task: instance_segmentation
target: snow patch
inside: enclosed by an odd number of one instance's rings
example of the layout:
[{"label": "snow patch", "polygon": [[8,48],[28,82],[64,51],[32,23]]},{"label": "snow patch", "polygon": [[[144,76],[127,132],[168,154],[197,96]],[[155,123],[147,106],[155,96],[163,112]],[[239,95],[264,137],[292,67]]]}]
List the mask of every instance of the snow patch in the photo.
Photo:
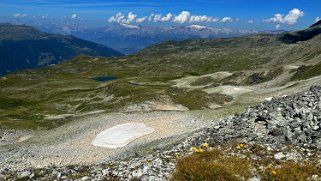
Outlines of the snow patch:
[{"label": "snow patch", "polygon": [[105,130],[98,134],[94,140],[93,139],[92,144],[95,146],[109,148],[118,148],[126,146],[128,144],[134,140],[140,137],[151,133],[154,132],[154,129],[149,127],[142,123],[127,123],[123,124],[120,124]]},{"label": "snow patch", "polygon": [[211,29],[209,27],[197,25],[192,25],[190,26],[189,27],[189,28],[194,29]]}]

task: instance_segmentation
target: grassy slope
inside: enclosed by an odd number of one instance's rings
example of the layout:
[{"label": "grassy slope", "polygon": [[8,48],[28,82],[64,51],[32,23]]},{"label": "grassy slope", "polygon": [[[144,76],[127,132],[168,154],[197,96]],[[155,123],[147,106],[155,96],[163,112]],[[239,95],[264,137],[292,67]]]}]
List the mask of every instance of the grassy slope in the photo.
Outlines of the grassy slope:
[{"label": "grassy slope", "polygon": [[[212,101],[221,104],[230,101],[228,96],[207,94],[199,89],[193,90],[178,88],[172,89],[173,80],[189,75],[202,75],[224,70],[233,72],[237,75],[241,75],[243,71],[251,72],[265,72],[264,81],[271,79],[269,73],[274,72],[282,65],[291,64],[301,64],[318,62],[321,49],[319,45],[320,35],[309,41],[297,44],[285,44],[277,40],[279,36],[269,35],[254,35],[246,37],[229,39],[207,40],[189,40],[181,42],[168,42],[150,47],[134,55],[121,58],[95,58],[80,56],[70,61],[55,66],[12,74],[0,78],[0,123],[1,127],[18,128],[35,128],[40,127],[49,128],[56,127],[74,118],[74,116],[52,120],[45,119],[46,115],[77,114],[87,113],[91,111],[103,110],[109,112],[118,111],[129,105],[150,100],[156,100],[161,101],[165,98],[169,98],[175,103],[181,104],[191,109],[200,109],[207,108]],[[120,79],[103,83],[94,81],[90,78],[98,76],[116,76]],[[137,85],[131,82],[146,83]],[[230,78],[222,80],[230,82]]]}]

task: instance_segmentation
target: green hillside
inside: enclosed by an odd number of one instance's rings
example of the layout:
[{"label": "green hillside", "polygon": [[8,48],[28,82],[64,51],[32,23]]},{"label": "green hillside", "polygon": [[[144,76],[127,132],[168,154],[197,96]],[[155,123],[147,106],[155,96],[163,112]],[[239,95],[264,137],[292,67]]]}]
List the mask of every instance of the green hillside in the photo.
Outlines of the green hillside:
[{"label": "green hillside", "polygon": [[[280,41],[281,35],[258,34],[245,37],[227,39],[205,40],[188,40],[180,42],[167,42],[149,47],[134,55],[118,58],[95,58],[87,56],[79,56],[71,60],[49,67],[9,74],[4,77],[0,77],[0,125],[7,128],[53,128],[82,116],[98,111],[109,112],[140,111],[147,106],[152,108],[146,110],[163,110],[162,105],[178,108],[180,105],[189,110],[226,109],[225,113],[239,109],[247,105],[262,101],[266,97],[270,96],[278,90],[285,93],[303,89],[304,84],[295,80],[304,80],[321,74],[318,68],[321,61],[321,35],[315,36],[309,40],[291,44]],[[105,76],[118,77],[116,79],[103,82],[92,79]],[[302,70],[302,65],[309,66]],[[156,104],[156,108],[152,107]]]},{"label": "green hillside", "polygon": [[104,46],[70,36],[66,36],[46,33],[40,31],[32,27],[23,25],[0,24],[0,75],[10,72],[20,70],[34,68],[47,66],[52,64],[56,64],[72,58],[77,55],[84,54],[94,56],[111,57],[122,56],[123,54]]}]

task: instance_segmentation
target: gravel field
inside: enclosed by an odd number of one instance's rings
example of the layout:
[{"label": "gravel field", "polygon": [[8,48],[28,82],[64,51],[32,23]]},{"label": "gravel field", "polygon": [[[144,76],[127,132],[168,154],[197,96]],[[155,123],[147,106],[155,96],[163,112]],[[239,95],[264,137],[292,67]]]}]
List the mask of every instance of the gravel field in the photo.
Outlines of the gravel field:
[{"label": "gravel field", "polygon": [[[0,147],[0,167],[5,168],[9,167],[19,169],[30,167],[34,167],[38,168],[54,164],[60,166],[74,164],[92,164],[107,161],[123,155],[129,156],[132,154],[140,154],[137,152],[142,152],[151,150],[155,147],[162,147],[183,139],[184,135],[206,126],[208,121],[195,118],[187,113],[181,112],[152,112],[148,113],[116,114],[110,114],[87,117],[67,124],[59,128],[48,131],[14,134],[17,140],[12,144],[4,145]],[[141,122],[154,129],[153,133],[146,135],[135,140],[128,145],[124,147],[116,149],[112,149],[96,147],[91,144],[92,140],[102,131],[113,126],[131,122]],[[21,142],[16,141],[27,136],[31,138]]]}]

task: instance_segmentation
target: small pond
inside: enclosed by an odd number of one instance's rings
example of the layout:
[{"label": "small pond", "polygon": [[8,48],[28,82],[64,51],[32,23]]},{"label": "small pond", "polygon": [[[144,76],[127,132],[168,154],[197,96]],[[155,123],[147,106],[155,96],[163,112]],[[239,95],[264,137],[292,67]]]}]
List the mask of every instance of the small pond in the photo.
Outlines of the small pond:
[{"label": "small pond", "polygon": [[104,82],[114,80],[118,79],[117,78],[116,76],[103,76],[99,77],[94,77],[90,79],[92,79],[100,82]]}]

